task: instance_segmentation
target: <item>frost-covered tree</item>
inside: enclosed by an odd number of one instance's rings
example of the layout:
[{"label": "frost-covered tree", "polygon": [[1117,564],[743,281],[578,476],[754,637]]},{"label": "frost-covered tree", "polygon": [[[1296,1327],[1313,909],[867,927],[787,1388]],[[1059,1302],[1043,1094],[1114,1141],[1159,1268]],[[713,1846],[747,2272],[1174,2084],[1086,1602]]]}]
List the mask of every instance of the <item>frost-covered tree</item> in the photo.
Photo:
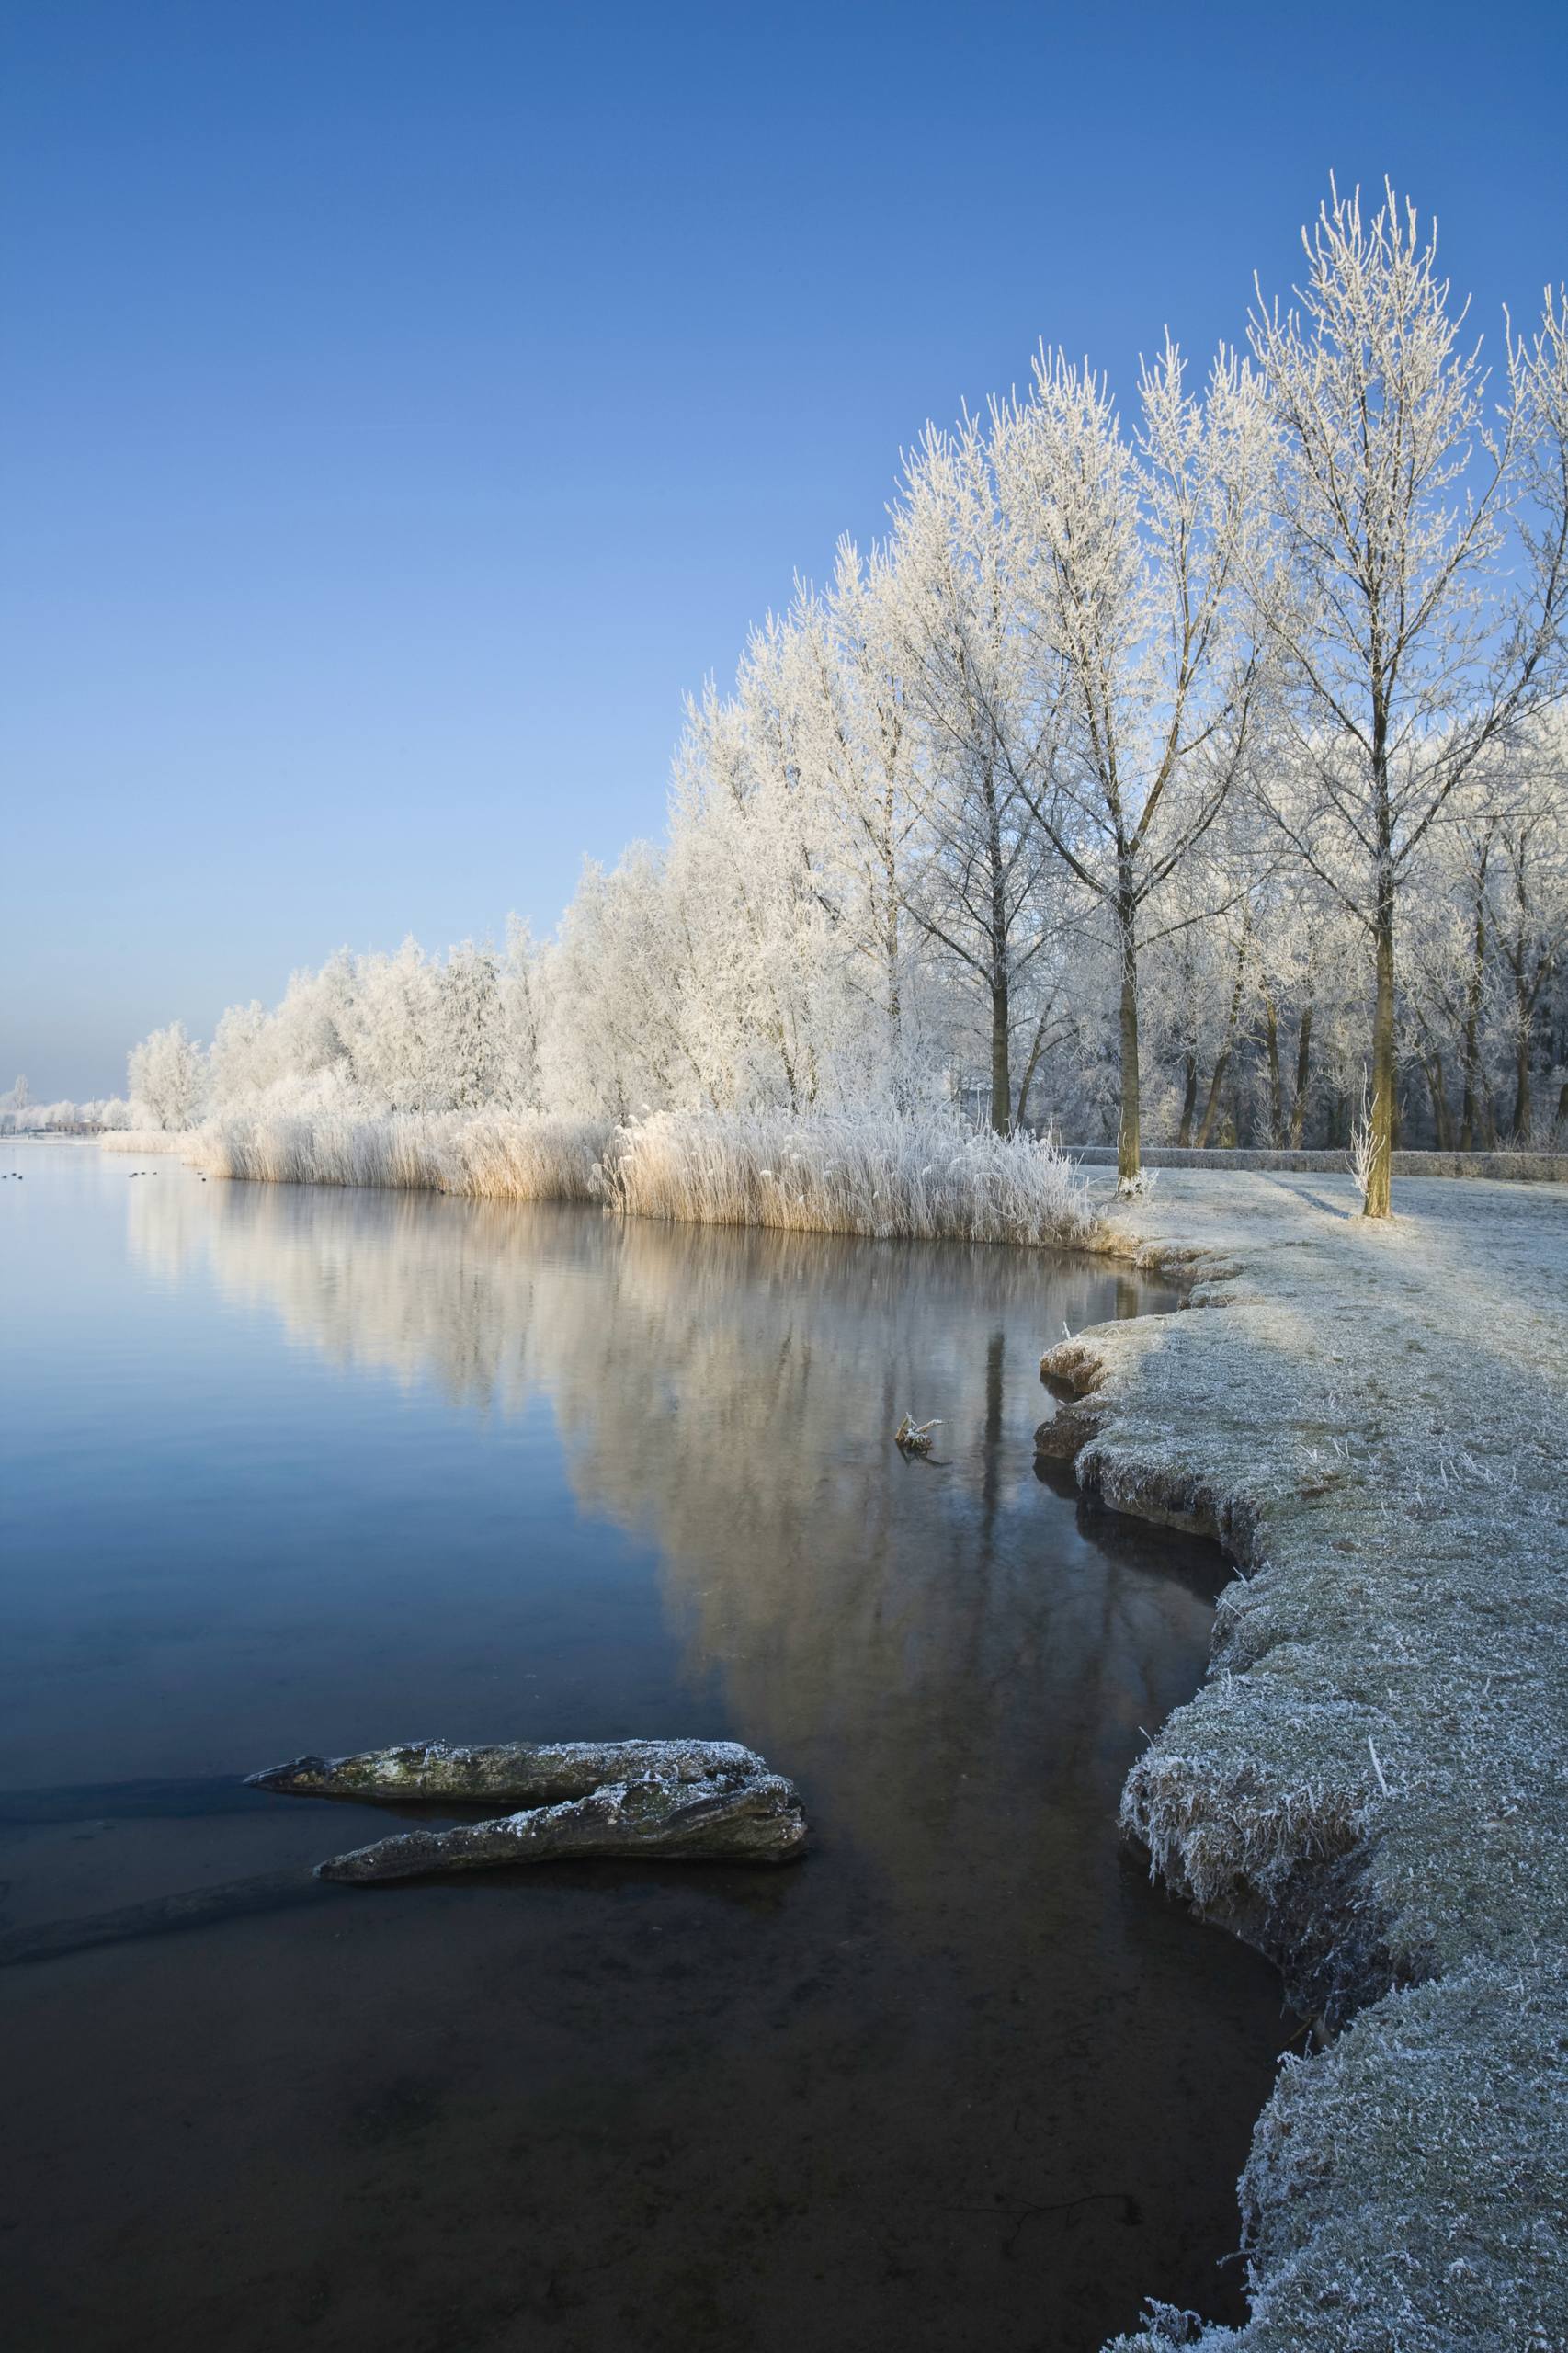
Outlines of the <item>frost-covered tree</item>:
[{"label": "frost-covered tree", "polygon": [[434,1088],[444,1108],[474,1109],[500,1099],[503,1062],[502,965],[495,949],[466,940],[450,948],[438,972],[435,999],[432,1047]]},{"label": "frost-covered tree", "polygon": [[1568,536],[1568,317],[1559,292],[1528,340],[1510,337],[1499,411],[1411,213],[1390,200],[1373,222],[1335,196],[1307,239],[1307,283],[1294,312],[1256,310],[1249,365],[1224,352],[1197,389],[1170,345],[1144,369],[1125,424],[1105,377],[1042,352],[1028,392],[922,436],[905,463],[882,544],[839,547],[831,579],[750,632],[731,684],[711,683],[687,705],[661,842],[589,867],[554,937],[354,955],[293,975],[280,1005],[233,1006],[217,1025],[205,1078],[212,1108],[460,1117],[485,1105],[634,1120],[648,1108],[854,1110],[951,1101],[1003,1128],[1047,1120],[1071,1139],[1117,1139],[1122,1175],[1136,1174],[1144,1134],[1190,1142],[1346,1143],[1372,1049],[1377,1138],[1367,1205],[1380,1213],[1394,1131],[1464,1147],[1568,1121],[1568,949],[1564,946],[1562,743],[1544,709],[1565,685],[1562,637]]},{"label": "frost-covered tree", "polygon": [[689,705],[672,790],[668,877],[681,906],[680,930],[690,982],[687,1046],[715,1099],[779,1102],[795,1110],[833,1100],[837,1092],[836,1063],[850,1034],[844,950],[826,849],[832,819],[809,748],[806,715],[821,693],[821,670],[803,626],[772,618],[748,640],[732,698],[709,690]]},{"label": "frost-covered tree", "polygon": [[914,920],[983,991],[988,1017],[991,1125],[1004,1133],[1014,1120],[1011,1064],[1015,998],[1062,926],[1062,906],[1049,886],[1054,860],[1039,815],[1049,771],[1062,665],[1051,648],[1034,645],[1020,627],[986,438],[978,421],[969,418],[955,434],[928,429],[907,466],[895,511],[892,551],[910,699],[920,730],[919,831],[903,900]]},{"label": "frost-covered tree", "polygon": [[285,1075],[278,1055],[275,1023],[257,999],[230,1007],[219,1017],[208,1054],[208,1082],[210,1101],[219,1109],[256,1095]]},{"label": "frost-covered tree", "polygon": [[912,705],[899,608],[899,574],[885,548],[865,557],[847,540],[839,544],[832,594],[824,600],[800,598],[795,618],[809,682],[799,705],[802,762],[815,787],[822,821],[819,893],[832,918],[835,950],[844,961],[848,987],[863,999],[869,1019],[882,1034],[869,1054],[872,1090],[903,1107],[921,1090],[921,1044],[913,1017],[915,980],[907,904],[916,859],[922,795],[921,733]]},{"label": "frost-covered tree", "polygon": [[145,1107],[151,1125],[162,1130],[183,1131],[194,1124],[200,1106],[204,1078],[203,1057],[199,1046],[188,1038],[182,1022],[177,1021],[154,1031],[132,1049],[128,1059],[128,1091],[131,1098]]},{"label": "frost-covered tree", "polygon": [[[1365,1212],[1387,1217],[1395,1110],[1396,911],[1430,829],[1523,710],[1554,682],[1568,578],[1568,318],[1551,297],[1535,343],[1507,341],[1507,399],[1494,418],[1487,415],[1488,374],[1437,268],[1435,241],[1390,188],[1375,218],[1335,189],[1304,240],[1307,268],[1295,307],[1266,306],[1260,290],[1249,329],[1278,441],[1272,502],[1282,562],[1261,598],[1289,676],[1281,705],[1304,795],[1270,803],[1298,854],[1360,925],[1373,955],[1371,1154]],[[1501,565],[1512,538],[1516,577]]]},{"label": "frost-covered tree", "polygon": [[684,1040],[683,1004],[689,983],[689,967],[683,962],[678,913],[672,909],[661,862],[647,845],[633,845],[609,871],[588,860],[547,961],[551,1017],[541,1048],[541,1084],[546,1102],[553,1108],[579,1114],[600,1112],[623,1121],[645,1108],[712,1101]]},{"label": "frost-covered tree", "polygon": [[1529,1140],[1536,1114],[1533,1083],[1542,1010],[1550,985],[1568,958],[1568,730],[1556,711],[1549,723],[1530,731],[1518,747],[1511,786],[1501,794],[1495,831],[1496,854],[1491,864],[1494,938],[1506,979],[1506,1027],[1513,1056],[1512,1133],[1520,1142]]},{"label": "frost-covered tree", "polygon": [[545,961],[539,953],[528,924],[514,915],[507,922],[506,951],[500,965],[498,981],[499,1019],[495,1098],[510,1109],[539,1108],[542,1102],[540,1072],[543,1033],[549,1018],[548,980]]},{"label": "frost-covered tree", "polygon": [[1039,358],[1031,396],[994,411],[994,458],[1006,559],[1035,671],[1059,677],[1049,765],[1024,787],[1044,833],[1072,874],[1108,921],[1120,974],[1119,1176],[1130,1181],[1140,1170],[1139,958],[1154,898],[1211,827],[1251,751],[1264,672],[1248,588],[1248,547],[1257,533],[1267,427],[1254,381],[1231,355],[1220,355],[1202,399],[1187,392],[1180,353],[1168,342],[1159,360],[1140,373],[1141,420],[1136,440],[1128,439],[1107,381],[1055,354]]}]

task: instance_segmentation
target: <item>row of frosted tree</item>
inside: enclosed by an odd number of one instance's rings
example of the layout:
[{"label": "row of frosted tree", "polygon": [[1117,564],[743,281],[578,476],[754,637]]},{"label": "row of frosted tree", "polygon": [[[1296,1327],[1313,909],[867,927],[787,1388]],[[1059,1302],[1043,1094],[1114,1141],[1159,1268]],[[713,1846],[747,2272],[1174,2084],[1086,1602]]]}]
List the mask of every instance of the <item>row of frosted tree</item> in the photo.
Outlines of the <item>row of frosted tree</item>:
[{"label": "row of frosted tree", "polygon": [[955,1097],[998,1130],[1049,1123],[1071,1141],[1115,1136],[1122,1178],[1136,1179],[1142,1142],[1341,1144],[1362,1123],[1369,1213],[1384,1213],[1396,1140],[1462,1148],[1549,1133],[1568,1109],[1568,882],[1564,614],[1568,608],[1568,312],[1559,290],[1490,369],[1413,210],[1389,196],[1374,216],[1335,191],[1305,237],[1303,281],[1289,304],[1254,301],[1244,353],[1222,349],[1199,382],[1170,344],[1142,370],[1130,420],[1092,369],[1042,350],[1030,386],[908,452],[881,543],[841,546],[830,585],[804,586],[747,642],[732,690],[694,699],[676,756],[665,841],[586,870],[553,939],[335,959],[294,981],[278,1009],[232,1008],[203,1055],[175,1028],[136,1049],[130,1090],[164,1124],[256,1102],[429,1110],[501,1105],[631,1118],[648,1107],[913,1108]]}]

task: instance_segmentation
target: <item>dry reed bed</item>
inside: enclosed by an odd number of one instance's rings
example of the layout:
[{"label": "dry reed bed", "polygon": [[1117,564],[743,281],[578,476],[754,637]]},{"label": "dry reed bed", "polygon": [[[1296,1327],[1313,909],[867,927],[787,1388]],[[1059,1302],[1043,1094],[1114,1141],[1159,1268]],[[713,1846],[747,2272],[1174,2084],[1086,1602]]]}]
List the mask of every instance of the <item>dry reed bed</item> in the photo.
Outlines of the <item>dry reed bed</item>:
[{"label": "dry reed bed", "polygon": [[151,1130],[111,1130],[100,1131],[95,1139],[101,1149],[110,1152],[142,1155],[155,1154],[175,1154],[186,1158],[192,1133]]},{"label": "dry reed bed", "polygon": [[521,1200],[598,1201],[623,1215],[718,1225],[757,1225],[807,1233],[1039,1245],[1088,1241],[1096,1227],[1082,1184],[1066,1156],[1049,1143],[976,1133],[949,1116],[656,1113],[623,1127],[530,1113],[485,1112],[471,1115],[224,1114],[186,1137],[166,1136],[131,1148],[176,1150],[209,1176],[262,1182],[398,1188]]},{"label": "dry reed bed", "polygon": [[606,1168],[607,1199],[631,1215],[710,1224],[763,1226],[806,1233],[1030,1245],[1084,1241],[1095,1227],[1085,1191],[1065,1156],[1049,1144],[971,1131],[950,1117],[812,1115],[800,1120],[779,1111],[715,1116],[664,1111],[619,1131]]},{"label": "dry reed bed", "polygon": [[258,1182],[434,1190],[466,1196],[528,1200],[593,1200],[602,1197],[601,1161],[613,1132],[608,1124],[533,1115],[474,1114],[222,1114],[184,1140],[184,1155],[208,1176]]}]

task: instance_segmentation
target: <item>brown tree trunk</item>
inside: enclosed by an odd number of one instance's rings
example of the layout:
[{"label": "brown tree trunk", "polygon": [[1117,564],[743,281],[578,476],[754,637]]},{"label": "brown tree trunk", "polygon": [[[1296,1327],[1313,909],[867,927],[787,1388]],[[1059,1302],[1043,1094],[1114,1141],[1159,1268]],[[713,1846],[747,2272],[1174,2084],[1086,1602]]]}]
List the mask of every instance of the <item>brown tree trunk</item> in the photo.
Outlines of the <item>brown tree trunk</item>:
[{"label": "brown tree trunk", "polygon": [[1136,910],[1124,899],[1119,912],[1121,950],[1120,1040],[1120,1102],[1118,1138],[1118,1183],[1136,1177],[1141,1171],[1141,1120],[1138,1017],[1138,984],[1135,936]]},{"label": "brown tree trunk", "polygon": [[1230,1063],[1242,1000],[1245,954],[1245,935],[1238,949],[1236,971],[1230,1005],[1224,1040],[1213,1074],[1197,1139],[1198,1149],[1208,1147]]},{"label": "brown tree trunk", "polygon": [[1371,1219],[1386,1219],[1392,1215],[1392,1164],[1394,1120],[1394,960],[1392,883],[1386,871],[1380,878],[1375,938],[1376,961],[1376,991],[1373,1030],[1371,1120],[1372,1153],[1363,1214]]},{"label": "brown tree trunk", "polygon": [[1179,1147],[1186,1148],[1190,1145],[1197,1095],[1198,1076],[1198,1057],[1194,1047],[1188,1050],[1184,1056],[1185,1081],[1183,1101],[1177,1142]]},{"label": "brown tree trunk", "polygon": [[904,1065],[903,1007],[901,976],[900,897],[896,857],[892,847],[895,815],[894,793],[891,779],[884,790],[883,836],[887,847],[883,858],[886,915],[883,929],[883,949],[886,975],[891,1097],[898,1109],[907,1108],[908,1079]]},{"label": "brown tree trunk", "polygon": [[1445,1075],[1440,1053],[1434,1049],[1423,1053],[1423,1063],[1427,1080],[1433,1112],[1435,1141],[1438,1149],[1447,1151],[1452,1148],[1452,1125],[1446,1097]]},{"label": "brown tree trunk", "polygon": [[1265,1039],[1269,1086],[1269,1145],[1278,1147],[1283,1136],[1283,1108],[1277,1009],[1272,991],[1266,985],[1261,992],[1265,1014]]},{"label": "brown tree trunk", "polygon": [[1460,1150],[1466,1153],[1474,1148],[1478,1108],[1478,1027],[1486,945],[1484,885],[1486,860],[1483,847],[1477,877],[1471,946],[1471,958],[1466,995],[1466,1012],[1461,1048],[1462,1081]]},{"label": "brown tree trunk", "polygon": [[1292,1149],[1299,1149],[1301,1145],[1310,1076],[1311,1039],[1314,1006],[1310,995],[1301,1015],[1299,1028],[1294,1095],[1289,1141]]},{"label": "brown tree trunk", "polygon": [[1035,1076],[1045,1051],[1046,1034],[1051,1007],[1050,1004],[1037,1024],[1018,1090],[1015,1124],[1019,1131],[1025,1130],[1028,1102]]},{"label": "brown tree trunk", "polygon": [[1006,904],[1006,862],[994,775],[987,775],[985,789],[988,825],[992,1024],[991,1034],[991,1127],[1004,1136],[1010,1131],[1012,1105],[1010,1076],[1010,983],[1008,959],[1009,921]]},{"label": "brown tree trunk", "polygon": [[1011,1129],[1011,1094],[1009,1051],[1009,987],[1005,969],[994,970],[991,989],[992,1017],[991,1026],[991,1095],[990,1123],[995,1132],[1006,1135]]},{"label": "brown tree trunk", "polygon": [[1528,1137],[1533,1114],[1530,1061],[1531,1040],[1528,1010],[1523,1002],[1521,990],[1517,1008],[1516,1086],[1513,1119],[1515,1139],[1522,1141]]}]

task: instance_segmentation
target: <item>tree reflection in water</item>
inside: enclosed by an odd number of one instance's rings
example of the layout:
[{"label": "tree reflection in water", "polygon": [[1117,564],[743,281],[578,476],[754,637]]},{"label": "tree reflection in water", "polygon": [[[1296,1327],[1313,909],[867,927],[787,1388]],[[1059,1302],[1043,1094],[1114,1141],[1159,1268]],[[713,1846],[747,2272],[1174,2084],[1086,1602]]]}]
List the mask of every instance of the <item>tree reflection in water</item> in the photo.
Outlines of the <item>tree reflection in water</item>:
[{"label": "tree reflection in water", "polygon": [[[1146,2288],[1232,2312],[1212,2262],[1235,2235],[1232,2185],[1266,2083],[1278,2006],[1267,1972],[1153,1893],[1113,1831],[1117,1789],[1140,1740],[1200,1678],[1221,1564],[1211,1549],[1081,1513],[1032,1472],[1040,1347],[1062,1329],[1161,1303],[1122,1271],[1001,1248],[925,1247],[612,1221],[582,1210],[245,1187],[142,1187],[128,1204],[141,1261],[183,1281],[204,1264],[228,1302],[280,1315],[291,1336],[336,1362],[497,1417],[549,1405],[579,1512],[650,1545],[690,1692],[722,1696],[722,1723],[539,1725],[540,1733],[681,1730],[743,1737],[801,1783],[815,1836],[805,1871],[763,1888],[729,1874],[673,1898],[706,1955],[673,1997],[643,1984],[644,2034],[689,2037],[694,1997],[713,2039],[625,2112],[608,2077],[593,2095],[621,2137],[617,2153],[551,2143],[550,2161],[578,2198],[615,2197],[645,2176],[647,2101],[706,2136],[710,2200],[753,2164],[733,2135],[767,2134],[767,2178],[792,2171],[826,2286],[790,2297],[741,2226],[733,2260],[755,2273],[756,2303],[722,2298],[744,2343],[1076,2344],[1132,2315]],[[934,1458],[905,1461],[892,1438],[902,1412],[942,1419]],[[538,2227],[569,2246],[572,2228],[551,2202]],[[460,1736],[528,1733],[511,1723],[441,1726]],[[715,2121],[715,2065],[740,2104]],[[760,2041],[756,2003],[784,2005]]]}]

